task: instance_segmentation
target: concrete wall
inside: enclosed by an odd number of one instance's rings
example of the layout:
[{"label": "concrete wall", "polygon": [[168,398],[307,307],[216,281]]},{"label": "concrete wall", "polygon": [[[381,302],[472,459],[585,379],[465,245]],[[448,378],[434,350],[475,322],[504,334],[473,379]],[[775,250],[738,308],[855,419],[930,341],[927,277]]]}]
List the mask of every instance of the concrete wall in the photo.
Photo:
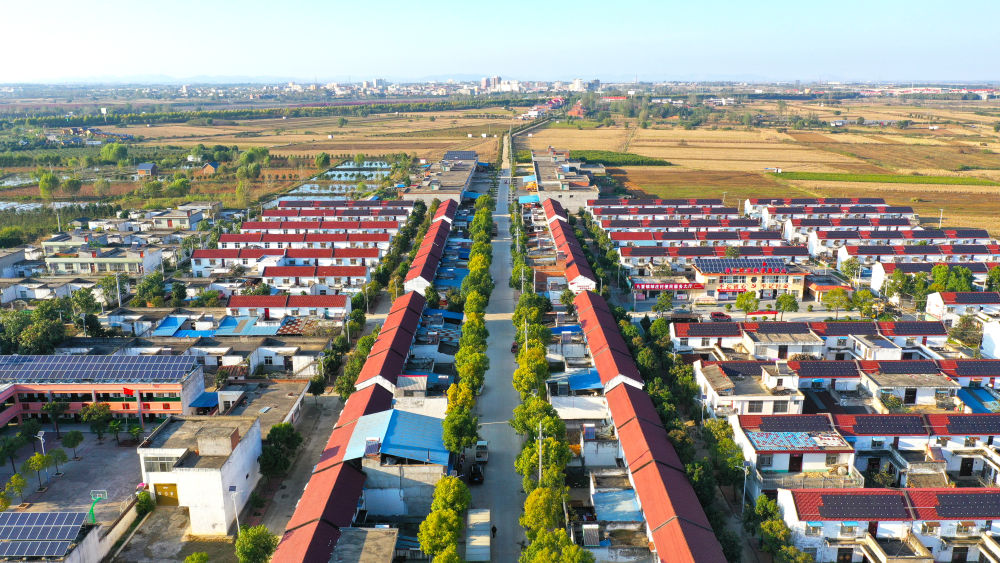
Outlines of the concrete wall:
[{"label": "concrete wall", "polygon": [[[367,477],[365,482],[366,496],[371,489],[392,489],[400,492],[406,515],[421,515],[429,513],[435,485],[445,474],[445,467],[438,465],[383,465],[380,461],[364,458],[362,462],[362,467]],[[366,501],[369,512],[373,514],[382,515],[378,510],[386,510],[388,506],[374,506]],[[371,498],[378,497],[377,492]]]},{"label": "concrete wall", "polygon": [[205,391],[204,382],[204,371],[202,366],[197,366],[199,367],[182,382],[181,399],[183,414],[195,414],[195,409],[187,406]]}]

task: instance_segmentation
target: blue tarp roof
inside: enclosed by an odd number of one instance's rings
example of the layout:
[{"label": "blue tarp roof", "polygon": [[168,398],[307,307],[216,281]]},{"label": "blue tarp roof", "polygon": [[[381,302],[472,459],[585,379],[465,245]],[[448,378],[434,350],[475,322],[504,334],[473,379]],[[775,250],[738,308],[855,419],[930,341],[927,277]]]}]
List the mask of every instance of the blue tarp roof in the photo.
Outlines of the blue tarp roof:
[{"label": "blue tarp roof", "polygon": [[599,389],[603,388],[599,375],[596,369],[590,369],[588,370],[569,374],[568,379],[569,386],[571,390],[582,390]]},{"label": "blue tarp roof", "polygon": [[387,410],[359,418],[345,452],[345,459],[356,459],[365,456],[366,439],[377,438],[381,440],[380,453],[413,460],[424,461],[446,466],[449,464],[449,453],[443,444],[442,433],[442,419],[398,410]]},{"label": "blue tarp roof", "polygon": [[578,325],[563,325],[565,326],[553,327],[549,329],[554,334],[567,333],[582,333],[582,328]]},{"label": "blue tarp roof", "polygon": [[210,408],[218,406],[218,392],[206,392],[201,393],[196,399],[189,404],[190,407],[201,408]]},{"label": "blue tarp roof", "polygon": [[519,204],[540,203],[539,196],[535,195],[530,195],[528,196],[521,196],[518,198]]},{"label": "blue tarp roof", "polygon": [[470,199],[478,199],[484,193],[478,192],[468,192],[468,191],[463,193],[463,197]]},{"label": "blue tarp roof", "polygon": [[437,288],[460,288],[465,277],[469,274],[469,270],[464,268],[439,268],[433,284]]},{"label": "blue tarp roof", "polygon": [[225,336],[269,336],[276,335],[281,326],[260,326],[257,324],[261,317],[254,316],[241,316],[237,317],[227,316],[220,323],[214,335]]}]

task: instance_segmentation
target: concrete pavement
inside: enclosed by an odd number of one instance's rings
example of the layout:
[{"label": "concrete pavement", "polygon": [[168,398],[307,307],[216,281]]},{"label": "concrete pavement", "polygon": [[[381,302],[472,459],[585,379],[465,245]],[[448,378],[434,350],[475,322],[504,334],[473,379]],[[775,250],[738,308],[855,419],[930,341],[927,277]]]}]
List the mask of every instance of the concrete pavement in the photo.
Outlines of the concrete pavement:
[{"label": "concrete pavement", "polygon": [[525,538],[518,521],[525,497],[521,487],[521,479],[514,469],[514,461],[521,448],[522,438],[515,433],[508,423],[514,409],[520,402],[520,396],[512,386],[512,374],[516,366],[509,347],[514,337],[514,329],[510,319],[516,302],[515,292],[507,286],[510,270],[510,234],[506,203],[509,189],[509,169],[503,175],[498,189],[497,208],[494,217],[498,227],[498,236],[493,239],[493,258],[491,273],[496,285],[486,311],[485,321],[489,334],[487,355],[490,361],[490,369],[486,372],[484,390],[477,403],[481,438],[489,441],[490,456],[483,485],[471,485],[472,508],[490,508],[492,520],[498,531],[492,542],[491,557],[494,562],[517,561]]}]

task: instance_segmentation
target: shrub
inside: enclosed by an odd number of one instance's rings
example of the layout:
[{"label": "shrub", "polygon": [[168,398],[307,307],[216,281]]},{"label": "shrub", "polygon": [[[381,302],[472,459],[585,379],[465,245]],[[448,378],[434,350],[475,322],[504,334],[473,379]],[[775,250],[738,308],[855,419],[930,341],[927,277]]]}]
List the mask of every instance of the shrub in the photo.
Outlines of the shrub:
[{"label": "shrub", "polygon": [[155,509],[155,503],[152,498],[152,497],[148,491],[142,491],[137,496],[136,506],[137,516],[141,517],[151,512]]}]

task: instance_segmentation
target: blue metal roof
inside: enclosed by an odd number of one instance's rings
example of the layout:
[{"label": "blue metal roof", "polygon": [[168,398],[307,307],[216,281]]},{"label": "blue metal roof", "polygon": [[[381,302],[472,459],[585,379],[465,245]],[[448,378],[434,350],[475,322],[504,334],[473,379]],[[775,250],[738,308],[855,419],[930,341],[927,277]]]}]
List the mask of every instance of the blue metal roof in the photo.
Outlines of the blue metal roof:
[{"label": "blue metal roof", "polygon": [[257,316],[241,316],[237,317],[227,316],[220,323],[214,334],[220,336],[271,336],[277,334],[281,326],[261,326],[257,324],[261,318]]},{"label": "blue metal roof", "polygon": [[569,386],[571,390],[603,389],[597,369],[589,369],[587,370],[569,374],[568,379]]},{"label": "blue metal roof", "polygon": [[433,463],[448,466],[450,456],[442,441],[442,419],[398,410],[387,410],[359,418],[345,452],[345,459],[356,459],[364,456],[366,440],[372,438],[381,440],[381,453],[408,459]]},{"label": "blue metal roof", "polygon": [[169,337],[174,335],[186,319],[175,316],[167,316],[157,327],[154,331],[152,336],[163,337]]},{"label": "blue metal roof", "polygon": [[190,403],[189,407],[202,408],[210,408],[218,406],[218,392],[207,392],[207,391],[200,394],[195,400]]},{"label": "blue metal roof", "polygon": [[530,195],[528,196],[520,196],[518,199],[519,204],[540,203],[540,198],[536,195]]},{"label": "blue metal roof", "polygon": [[565,326],[553,327],[549,330],[554,334],[567,333],[582,333],[582,328],[578,325],[563,325]]},{"label": "blue metal roof", "polygon": [[960,389],[957,393],[958,398],[976,414],[991,413],[1000,411],[1000,405],[987,390],[981,389],[966,387]]},{"label": "blue metal roof", "polygon": [[593,502],[598,521],[621,522],[643,522],[644,518],[636,500],[636,495],[634,489],[624,489],[611,491],[597,492],[593,494]]}]

